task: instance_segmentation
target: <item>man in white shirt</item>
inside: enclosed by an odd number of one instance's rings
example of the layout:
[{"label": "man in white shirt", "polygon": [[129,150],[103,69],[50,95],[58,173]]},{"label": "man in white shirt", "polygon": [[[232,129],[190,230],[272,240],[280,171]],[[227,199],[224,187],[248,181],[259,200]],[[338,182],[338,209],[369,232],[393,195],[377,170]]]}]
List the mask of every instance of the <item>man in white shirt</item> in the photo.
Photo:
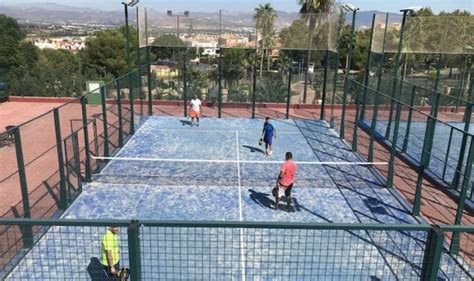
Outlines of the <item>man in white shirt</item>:
[{"label": "man in white shirt", "polygon": [[191,101],[190,104],[190,115],[192,119],[193,124],[196,117],[197,122],[197,126],[199,126],[199,120],[200,114],[202,110],[201,101],[197,98],[196,94]]}]

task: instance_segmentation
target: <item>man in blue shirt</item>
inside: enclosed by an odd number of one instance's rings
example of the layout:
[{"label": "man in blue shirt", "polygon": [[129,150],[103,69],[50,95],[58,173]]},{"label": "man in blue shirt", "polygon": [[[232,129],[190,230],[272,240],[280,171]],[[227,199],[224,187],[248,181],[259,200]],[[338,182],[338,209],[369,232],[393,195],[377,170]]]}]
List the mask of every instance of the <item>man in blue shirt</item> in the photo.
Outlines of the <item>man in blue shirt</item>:
[{"label": "man in blue shirt", "polygon": [[276,130],[272,124],[270,122],[270,118],[266,117],[262,132],[263,140],[265,144],[265,154],[268,156],[272,156],[272,141],[273,137],[276,138]]}]

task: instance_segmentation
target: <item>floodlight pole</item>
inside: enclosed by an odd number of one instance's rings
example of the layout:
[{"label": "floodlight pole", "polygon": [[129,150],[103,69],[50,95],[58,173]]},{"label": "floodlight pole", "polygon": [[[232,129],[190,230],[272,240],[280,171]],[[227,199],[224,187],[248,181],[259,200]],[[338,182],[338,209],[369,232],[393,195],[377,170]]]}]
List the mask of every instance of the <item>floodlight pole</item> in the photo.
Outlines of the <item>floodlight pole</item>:
[{"label": "floodlight pole", "polygon": [[365,120],[366,103],[367,89],[369,85],[370,73],[371,66],[372,62],[372,44],[375,25],[376,18],[376,14],[374,12],[372,20],[372,24],[369,43],[367,54],[367,61],[365,77],[363,94],[361,111],[360,116],[360,120]]},{"label": "floodlight pole", "polygon": [[[398,79],[400,75],[399,69],[401,62],[401,56],[403,41],[404,29],[408,12],[413,11],[412,9],[406,9],[402,10],[403,14],[400,36],[396,60],[395,71],[395,77],[392,90],[392,97],[390,106],[389,119],[386,132],[385,137],[388,140],[390,133],[392,118],[392,113],[395,99],[399,100],[398,99],[402,96],[400,95],[395,96],[398,91]],[[394,167],[394,163],[396,151],[398,134],[399,120],[396,120],[396,124],[394,132],[394,136],[392,141],[390,153],[388,174],[387,179],[387,188],[393,188]],[[398,119],[400,115],[399,113],[401,105],[398,101],[397,103],[397,114],[396,119]],[[417,183],[417,188],[421,184],[420,179]],[[417,211],[413,211],[415,215],[418,215]],[[415,201],[415,206],[414,210],[416,210],[417,205]],[[420,168],[423,169],[423,167]]]},{"label": "floodlight pole", "polygon": [[130,110],[131,114],[130,121],[130,134],[134,135],[134,112],[132,83],[131,70],[131,64],[130,43],[129,23],[128,18],[128,7],[127,3],[123,2],[122,3],[124,6],[125,18],[126,40],[127,62],[128,82],[129,94]]},{"label": "floodlight pole", "polygon": [[341,44],[341,41],[344,23],[345,15],[346,14],[341,12],[338,39],[338,48],[336,53],[334,77],[333,82],[333,91],[331,101],[331,109],[330,124],[330,128],[334,128],[334,114],[335,98],[337,91],[336,91],[338,75],[339,65],[339,60],[340,56],[339,55],[339,48]]},{"label": "floodlight pole", "polygon": [[349,74],[351,66],[352,60],[352,56],[354,43],[355,27],[356,15],[358,8],[355,8],[351,11],[353,12],[352,21],[352,25],[351,29],[349,46],[347,63],[346,64],[346,69],[344,85],[344,91],[342,105],[341,125],[340,128],[340,138],[344,140],[345,130],[344,126],[345,118],[346,105],[349,83],[348,85]]},{"label": "floodlight pole", "polygon": [[[177,33],[178,43],[179,45],[180,35],[180,17],[185,16],[183,17],[188,17],[190,12],[186,11],[185,11],[183,15],[174,15],[171,10],[167,11],[167,13],[168,17],[176,17],[177,19]],[[178,46],[178,63],[177,61],[178,67],[178,72],[177,77],[178,75],[177,87],[178,93],[179,95],[180,83],[180,71],[181,51],[181,46]],[[184,89],[183,97],[184,109],[184,115],[186,118],[187,114],[187,104],[186,89]],[[186,68],[184,65],[184,72]],[[184,64],[186,64],[186,61],[184,61]],[[186,78],[187,77],[183,78],[186,79]],[[186,51],[187,53],[187,48]]]},{"label": "floodlight pole", "polygon": [[[399,10],[404,13],[403,14],[402,24],[401,25],[400,36],[397,53],[396,60],[394,77],[394,81],[392,89],[392,98],[398,98],[398,95],[396,95],[399,76],[400,76],[400,72],[399,70],[401,62],[401,57],[403,42],[404,33],[404,29],[408,12],[414,11],[411,9],[402,9],[404,10]],[[391,100],[389,113],[389,117],[387,126],[385,134],[385,139],[389,139],[391,128],[392,122],[393,108],[394,104],[393,100]]]}]

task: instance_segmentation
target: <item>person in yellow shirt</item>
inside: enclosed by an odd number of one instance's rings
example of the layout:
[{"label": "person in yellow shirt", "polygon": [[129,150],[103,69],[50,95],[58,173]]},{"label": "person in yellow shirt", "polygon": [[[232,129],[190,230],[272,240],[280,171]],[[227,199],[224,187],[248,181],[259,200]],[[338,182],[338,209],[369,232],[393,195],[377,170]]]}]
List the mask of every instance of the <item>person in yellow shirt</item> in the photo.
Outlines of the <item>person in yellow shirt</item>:
[{"label": "person in yellow shirt", "polygon": [[102,240],[101,247],[101,263],[109,278],[110,277],[114,277],[118,272],[120,268],[119,260],[120,258],[119,254],[118,234],[119,228],[115,226],[109,226],[104,235]]}]

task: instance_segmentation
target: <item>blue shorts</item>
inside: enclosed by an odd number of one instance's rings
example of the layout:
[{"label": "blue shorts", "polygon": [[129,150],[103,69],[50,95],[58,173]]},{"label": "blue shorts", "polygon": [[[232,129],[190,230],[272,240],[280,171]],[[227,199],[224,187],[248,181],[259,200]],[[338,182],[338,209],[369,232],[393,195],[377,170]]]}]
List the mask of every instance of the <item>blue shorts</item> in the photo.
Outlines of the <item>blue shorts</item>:
[{"label": "blue shorts", "polygon": [[272,144],[273,136],[273,135],[271,136],[264,136],[264,141],[265,143],[270,145]]}]

